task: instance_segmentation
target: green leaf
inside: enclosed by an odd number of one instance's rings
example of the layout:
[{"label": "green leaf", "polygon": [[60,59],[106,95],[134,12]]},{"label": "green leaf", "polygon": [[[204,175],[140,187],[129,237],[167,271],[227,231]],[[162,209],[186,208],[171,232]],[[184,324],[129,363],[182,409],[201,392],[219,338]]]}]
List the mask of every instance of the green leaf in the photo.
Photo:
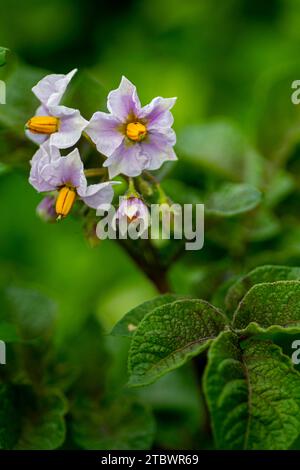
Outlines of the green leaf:
[{"label": "green leaf", "polygon": [[249,146],[244,137],[236,127],[229,122],[218,121],[207,124],[190,126],[186,128],[179,134],[177,146],[182,159],[202,168],[207,169],[216,174],[232,181],[244,181],[251,184],[259,185],[261,177],[262,167],[262,157],[256,153],[256,151]]},{"label": "green leaf", "polygon": [[300,432],[300,375],[293,367],[289,358],[282,353],[279,347],[268,342],[249,340],[240,345],[237,336],[230,332],[223,332],[213,344],[209,351],[209,359],[204,379],[204,387],[210,412],[212,417],[212,426],[217,447],[223,449],[280,450],[289,448]]},{"label": "green leaf", "polygon": [[276,216],[270,210],[260,207],[258,211],[255,212],[255,214],[251,214],[251,218],[249,217],[245,222],[244,229],[244,235],[245,239],[249,241],[262,242],[278,236],[281,230],[281,226],[280,222]]},{"label": "green leaf", "polygon": [[[300,333],[300,281],[278,281],[273,283],[264,283],[253,286],[248,292],[240,303],[233,317],[233,327],[238,330],[249,329],[254,332],[262,332],[266,331],[279,332],[283,330],[293,333]],[[251,324],[251,327],[247,327]]]},{"label": "green leaf", "polygon": [[157,308],[144,317],[133,337],[129,354],[129,360],[128,364],[130,377],[129,385],[134,386],[145,385],[153,382],[166,373],[182,365],[189,359],[205,350],[211,342],[226,326],[226,320],[222,312],[203,300],[180,300]]},{"label": "green leaf", "polygon": [[[33,398],[30,392],[26,398],[26,392],[23,398],[23,406],[27,408],[22,417],[23,426],[21,436],[15,448],[18,450],[51,450],[56,449],[62,445],[65,439],[65,433],[66,433],[64,416],[67,410],[66,399],[58,392],[47,392],[46,394],[35,397],[36,399],[35,406],[31,406]],[[27,403],[24,403],[25,399]]]},{"label": "green leaf", "polygon": [[151,448],[154,435],[155,425],[152,414],[148,408],[141,404],[133,401],[127,397],[123,397],[111,403],[96,404],[90,400],[79,400],[72,412],[72,420],[71,431],[74,442],[83,449],[94,450],[143,450]]},{"label": "green leaf", "polygon": [[205,203],[205,211],[206,215],[212,215],[222,217],[232,217],[254,209],[261,201],[261,192],[254,187],[247,184],[227,184],[211,195]]},{"label": "green leaf", "polygon": [[0,422],[0,449],[37,450],[50,450],[55,449],[62,445],[65,438],[65,425],[64,416],[66,412],[66,402],[63,396],[57,391],[49,391],[37,394],[30,385],[22,385],[0,384],[0,397],[1,401]]},{"label": "green leaf", "polygon": [[246,275],[239,279],[228,291],[225,301],[227,310],[233,312],[236,308],[249,289],[256,284],[268,282],[273,282],[281,280],[300,280],[300,268],[296,267],[266,265],[257,268],[251,271]]},{"label": "green leaf", "polygon": [[295,183],[293,175],[282,169],[279,169],[276,174],[272,176],[272,179],[265,193],[265,197],[264,199],[266,204],[269,209],[275,207],[291,193],[295,188]]},{"label": "green leaf", "polygon": [[133,333],[137,328],[141,321],[148,313],[152,311],[156,308],[161,306],[165,304],[171,303],[180,298],[179,296],[172,294],[165,294],[145,302],[129,311],[120,321],[116,323],[111,333],[112,335],[121,336],[132,336]]},{"label": "green leaf", "polygon": [[1,47],[0,48],[0,66],[1,66],[5,65],[6,61],[6,57],[8,50],[7,48]]},{"label": "green leaf", "polygon": [[33,290],[16,287],[7,288],[7,296],[11,309],[11,317],[20,332],[22,337],[28,339],[39,336],[48,332],[53,325],[56,312],[56,306],[53,301],[39,292]]}]

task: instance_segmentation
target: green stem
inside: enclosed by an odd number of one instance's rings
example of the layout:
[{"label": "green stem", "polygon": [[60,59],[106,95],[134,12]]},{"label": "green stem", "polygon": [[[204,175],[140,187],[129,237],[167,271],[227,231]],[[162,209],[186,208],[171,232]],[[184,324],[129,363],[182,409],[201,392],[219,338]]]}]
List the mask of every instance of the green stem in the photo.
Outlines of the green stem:
[{"label": "green stem", "polygon": [[128,193],[134,194],[134,196],[137,192],[135,186],[134,181],[132,177],[131,176],[128,180]]},{"label": "green stem", "polygon": [[161,186],[160,182],[150,173],[148,171],[144,171],[143,175],[152,183],[156,186],[159,196],[159,203],[162,204],[167,203],[165,204],[170,204],[170,199],[166,194],[162,187]]},{"label": "green stem", "polygon": [[95,146],[95,145],[91,139],[86,132],[82,132],[82,136],[91,144],[94,146]]},{"label": "green stem", "polygon": [[141,270],[151,281],[156,287],[158,291],[162,294],[167,293],[171,291],[170,287],[168,283],[167,274],[167,269],[161,265],[154,250],[152,249],[149,239],[141,252],[141,249],[136,249],[134,244],[131,241],[119,239],[119,242],[127,253]]},{"label": "green stem", "polygon": [[106,168],[92,168],[90,169],[86,169],[84,172],[86,177],[90,177],[105,176],[107,175],[107,171]]}]

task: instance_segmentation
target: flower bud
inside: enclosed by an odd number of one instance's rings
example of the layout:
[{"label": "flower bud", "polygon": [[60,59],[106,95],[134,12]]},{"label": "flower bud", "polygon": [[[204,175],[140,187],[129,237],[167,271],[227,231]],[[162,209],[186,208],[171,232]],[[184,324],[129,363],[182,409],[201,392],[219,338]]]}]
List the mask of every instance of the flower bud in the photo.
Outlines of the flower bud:
[{"label": "flower bud", "polygon": [[57,132],[59,127],[59,118],[51,116],[35,116],[28,120],[26,124],[26,129],[33,133],[40,134],[51,134]]},{"label": "flower bud", "polygon": [[76,199],[76,190],[73,188],[66,186],[65,186],[60,189],[56,202],[55,210],[56,208],[56,213],[59,219],[62,218],[66,217],[70,212],[73,206]]},{"label": "flower bud", "polygon": [[126,217],[129,223],[138,219],[142,219],[148,222],[149,212],[147,207],[141,199],[136,197],[131,197],[127,198],[123,198],[121,202],[117,211],[117,219],[120,219]]},{"label": "flower bud", "polygon": [[52,196],[47,196],[42,199],[42,200],[38,205],[36,209],[37,214],[43,221],[48,222],[55,222],[57,215],[55,209],[55,198]]}]

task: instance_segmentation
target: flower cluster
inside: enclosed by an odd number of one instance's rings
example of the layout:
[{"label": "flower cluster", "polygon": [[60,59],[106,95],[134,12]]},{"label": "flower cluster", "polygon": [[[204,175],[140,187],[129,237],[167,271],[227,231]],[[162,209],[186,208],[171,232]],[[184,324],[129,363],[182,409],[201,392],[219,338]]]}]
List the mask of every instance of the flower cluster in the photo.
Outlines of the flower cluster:
[{"label": "flower cluster", "polygon": [[[82,117],[79,110],[67,107],[60,104],[67,87],[77,70],[76,69],[65,75],[51,74],[42,79],[32,90],[41,103],[34,116],[28,120],[25,131],[28,137],[40,146],[31,161],[30,184],[40,193],[50,193],[38,207],[38,211],[45,219],[65,217],[70,212],[76,199],[80,199],[89,207],[97,209],[103,204],[111,204],[114,195],[113,186],[117,181],[103,180],[97,184],[88,185],[86,177],[90,170],[85,171],[79,151],[76,147],[66,156],[60,155],[60,150],[73,147],[83,135],[92,141],[104,158],[103,168],[107,168],[110,179],[120,174],[130,178],[138,176],[145,170],[157,170],[166,160],[177,160],[173,148],[176,142],[176,136],[172,128],[173,118],[171,110],[177,98],[154,98],[149,105],[142,107],[135,86],[123,76],[119,88],[110,92],[107,101],[108,113],[97,111],[89,121]],[[129,193],[124,197],[128,199],[130,216],[146,213],[147,209],[141,199]],[[121,205],[119,214],[124,212]]]}]

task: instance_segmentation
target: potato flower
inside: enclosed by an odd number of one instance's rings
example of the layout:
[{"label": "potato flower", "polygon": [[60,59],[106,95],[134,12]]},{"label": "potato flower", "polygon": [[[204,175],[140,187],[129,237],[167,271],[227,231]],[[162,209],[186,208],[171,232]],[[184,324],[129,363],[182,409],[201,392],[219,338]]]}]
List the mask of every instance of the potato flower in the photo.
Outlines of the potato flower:
[{"label": "potato flower", "polygon": [[176,135],[171,127],[173,123],[173,117],[170,111],[177,98],[166,98],[156,97],[147,105],[142,108],[135,86],[123,76],[119,88],[109,92],[107,106],[110,114],[98,111],[93,115],[89,124],[85,130],[100,152],[108,157],[103,166],[108,167],[110,178],[122,174],[132,177],[138,176],[144,170],[156,170],[167,160],[176,160],[177,158],[173,149],[176,142]]},{"label": "potato flower", "polygon": [[120,219],[125,218],[130,222],[139,220],[143,220],[148,226],[149,210],[145,204],[140,198],[136,197],[123,197],[116,213],[116,219]]},{"label": "potato flower", "polygon": [[112,185],[118,183],[109,181],[103,183],[87,185],[83,164],[80,157],[78,149],[73,150],[68,156],[62,157],[58,149],[46,143],[40,147],[31,161],[31,170],[29,180],[30,184],[39,192],[58,191],[55,207],[58,218],[62,218],[68,215],[72,208],[76,198],[80,198],[86,205],[97,210],[103,204],[110,204],[113,198],[113,190]]},{"label": "potato flower", "polygon": [[89,122],[81,116],[79,110],[63,106],[59,104],[68,85],[77,70],[76,68],[67,75],[57,74],[52,74],[45,77],[41,80],[32,89],[33,92],[40,101],[42,103],[37,110],[35,116],[28,120],[25,127],[27,136],[37,144],[41,144],[47,141],[52,145],[60,149],[64,149],[75,145],[81,136],[82,132]]}]

